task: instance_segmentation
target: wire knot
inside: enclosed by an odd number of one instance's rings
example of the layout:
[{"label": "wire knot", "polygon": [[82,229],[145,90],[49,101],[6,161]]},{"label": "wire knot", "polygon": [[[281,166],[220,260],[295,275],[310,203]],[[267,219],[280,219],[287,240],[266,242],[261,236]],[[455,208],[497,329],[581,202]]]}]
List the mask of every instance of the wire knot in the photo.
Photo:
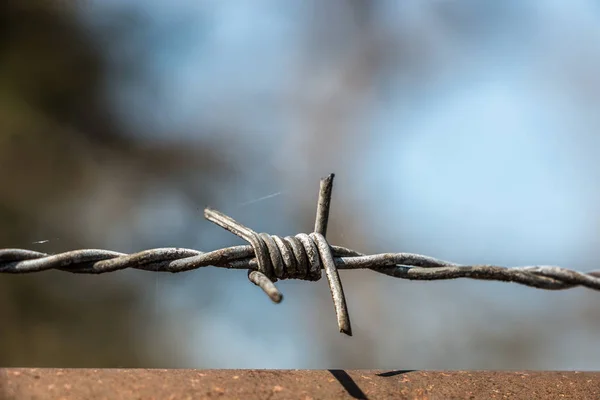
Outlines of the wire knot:
[{"label": "wire knot", "polygon": [[205,218],[238,236],[250,243],[255,254],[257,269],[249,269],[248,274],[249,280],[261,288],[275,303],[279,303],[283,297],[274,284],[277,280],[290,279],[300,279],[310,281],[318,281],[321,277],[321,268],[325,269],[334,304],[340,331],[351,336],[351,328],[345,298],[331,248],[325,237],[334,175],[332,174],[326,178],[322,179],[319,196],[315,226],[315,231],[309,234],[303,233],[283,238],[265,233],[258,233],[220,212],[209,208],[205,208]]},{"label": "wire knot", "polygon": [[[278,280],[291,279],[297,279],[311,281],[317,281],[321,279],[322,262],[317,240],[322,240],[327,243],[326,254],[324,257],[332,256],[329,245],[324,237],[320,238],[316,238],[317,233],[306,234],[302,233],[292,236],[281,237],[264,233],[260,233],[256,235],[256,240],[262,248],[266,248],[268,257],[261,257],[257,259],[258,266],[258,270],[274,282]],[[256,255],[261,251],[253,246]]]}]

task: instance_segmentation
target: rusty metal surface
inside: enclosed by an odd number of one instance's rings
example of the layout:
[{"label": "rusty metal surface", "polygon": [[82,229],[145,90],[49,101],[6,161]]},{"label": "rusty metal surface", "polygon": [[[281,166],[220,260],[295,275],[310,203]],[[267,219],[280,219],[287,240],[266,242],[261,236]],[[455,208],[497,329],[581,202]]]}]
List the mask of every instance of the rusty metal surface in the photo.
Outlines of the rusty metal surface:
[{"label": "rusty metal surface", "polygon": [[124,369],[49,369],[11,368],[0,370],[0,396],[3,400],[48,399],[105,399],[109,400],[158,399],[241,399],[245,400],[262,399],[300,399],[304,400],[331,399],[560,399],[600,399],[600,372],[536,372],[466,371],[393,371],[369,370],[190,370]]}]

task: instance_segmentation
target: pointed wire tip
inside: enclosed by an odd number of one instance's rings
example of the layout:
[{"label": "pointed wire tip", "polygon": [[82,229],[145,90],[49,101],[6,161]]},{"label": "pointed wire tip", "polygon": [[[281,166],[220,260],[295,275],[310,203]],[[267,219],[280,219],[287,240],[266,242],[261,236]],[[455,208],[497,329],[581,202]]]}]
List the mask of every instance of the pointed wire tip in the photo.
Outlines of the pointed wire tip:
[{"label": "pointed wire tip", "polygon": [[269,295],[270,298],[274,303],[279,304],[283,300],[283,296],[281,293],[277,293],[273,295]]},{"label": "pointed wire tip", "polygon": [[353,336],[351,327],[349,326],[347,327],[340,327],[340,333],[346,334],[346,335],[351,337]]}]

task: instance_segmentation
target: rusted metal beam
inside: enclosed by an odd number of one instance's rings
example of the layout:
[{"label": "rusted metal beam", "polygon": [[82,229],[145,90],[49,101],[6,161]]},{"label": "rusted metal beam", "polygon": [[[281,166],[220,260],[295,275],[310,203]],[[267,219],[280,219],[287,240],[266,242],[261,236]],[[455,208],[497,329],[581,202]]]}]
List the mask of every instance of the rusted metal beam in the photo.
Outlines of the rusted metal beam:
[{"label": "rusted metal beam", "polygon": [[41,399],[104,399],[108,400],[155,399],[177,400],[182,399],[241,399],[245,400],[264,399],[299,399],[303,400],[334,399],[538,399],[600,399],[600,372],[590,372],[419,371],[347,370],[208,370],[108,369],[50,369],[10,368],[0,370],[0,398],[4,400]]}]

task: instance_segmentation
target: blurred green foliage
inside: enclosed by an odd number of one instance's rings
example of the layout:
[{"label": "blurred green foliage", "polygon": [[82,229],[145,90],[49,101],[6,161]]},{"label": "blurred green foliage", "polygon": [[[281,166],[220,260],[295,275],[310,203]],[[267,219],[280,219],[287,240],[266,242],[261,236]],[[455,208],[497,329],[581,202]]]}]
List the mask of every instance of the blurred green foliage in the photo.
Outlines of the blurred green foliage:
[{"label": "blurred green foliage", "polygon": [[[87,245],[80,233],[85,227],[70,210],[103,177],[115,170],[119,176],[108,177],[110,181],[122,179],[128,192],[116,192],[128,200],[171,172],[193,166],[202,172],[218,161],[209,150],[199,153],[193,149],[164,144],[154,147],[136,141],[111,114],[111,106],[106,97],[106,84],[109,62],[107,52],[79,21],[71,8],[76,2],[3,0],[0,9],[0,247],[31,248],[32,241],[38,240],[37,232],[60,237],[58,244],[52,241],[42,251],[64,251]],[[152,329],[152,320],[143,315],[139,287],[114,276],[79,276],[57,271],[24,276],[0,276],[0,366],[132,367],[165,365],[163,359],[145,343],[143,332]],[[127,213],[127,207],[114,207],[114,220]],[[169,354],[169,361],[177,363],[178,354]],[[136,179],[127,181],[128,173]]]}]

